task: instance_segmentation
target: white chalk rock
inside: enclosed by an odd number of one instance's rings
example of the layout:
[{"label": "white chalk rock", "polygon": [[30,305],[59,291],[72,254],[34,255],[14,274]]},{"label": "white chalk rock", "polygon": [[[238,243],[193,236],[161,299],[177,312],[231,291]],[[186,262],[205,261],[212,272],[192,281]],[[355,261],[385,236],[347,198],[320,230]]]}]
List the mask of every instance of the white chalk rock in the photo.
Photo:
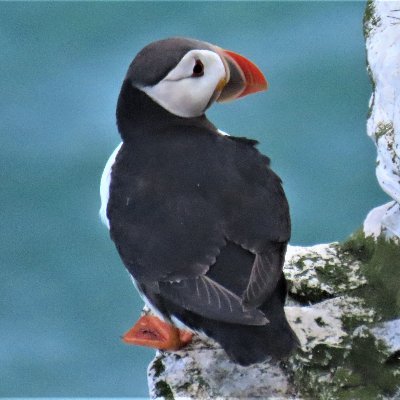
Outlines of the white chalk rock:
[{"label": "white chalk rock", "polygon": [[247,367],[242,367],[231,362],[221,347],[211,340],[196,337],[192,344],[183,350],[172,353],[159,351],[148,369],[148,378],[150,397],[154,399],[216,399],[239,398],[286,398],[290,396],[293,390],[285,373],[277,363],[262,363]]},{"label": "white chalk rock", "polygon": [[[366,308],[362,299],[345,294],[329,299],[333,294],[355,289],[365,284],[365,279],[359,271],[359,263],[342,252],[337,243],[309,247],[289,246],[284,269],[290,286],[290,292],[299,296],[308,291],[312,292],[314,297],[320,296],[327,299],[310,306],[291,305],[285,308],[288,320],[299,339],[302,352],[308,361],[313,359],[313,350],[319,345],[336,348],[342,348],[346,346],[345,340],[348,335],[343,326],[343,322],[349,316],[364,323],[372,321],[374,311]],[[196,336],[192,343],[180,351],[172,352],[158,351],[155,358],[149,366],[148,373],[149,392],[152,399],[186,399],[273,398],[286,399],[299,397],[290,379],[291,374],[290,369],[295,367],[276,362],[268,361],[247,367],[242,367],[230,361],[220,346],[209,338]],[[336,278],[339,268],[344,271]]]},{"label": "white chalk rock", "polygon": [[388,321],[381,324],[371,330],[374,335],[379,339],[383,341],[387,347],[387,348],[391,355],[395,356],[393,355],[400,353],[400,319],[395,319],[397,320]]},{"label": "white chalk rock", "polygon": [[375,143],[377,147],[377,160],[376,175],[381,188],[394,200],[384,205],[373,209],[369,214],[364,223],[364,231],[366,235],[372,235],[376,237],[382,234],[389,238],[400,238],[400,55],[400,1],[372,1],[368,6],[364,28],[366,39],[367,54],[370,74],[374,84],[374,90],[370,102],[370,116],[367,123],[367,134]]}]

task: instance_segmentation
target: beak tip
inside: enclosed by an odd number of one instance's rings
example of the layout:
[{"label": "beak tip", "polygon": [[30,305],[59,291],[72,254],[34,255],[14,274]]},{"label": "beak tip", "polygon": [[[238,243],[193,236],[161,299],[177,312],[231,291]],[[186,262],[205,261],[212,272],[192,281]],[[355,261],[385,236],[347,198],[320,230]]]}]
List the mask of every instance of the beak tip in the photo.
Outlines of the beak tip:
[{"label": "beak tip", "polygon": [[266,91],[269,89],[269,85],[267,80],[263,77],[264,82],[260,81],[256,83],[246,85],[246,86],[243,91],[242,91],[238,97],[243,97],[247,95],[252,94],[259,92]]},{"label": "beak tip", "polygon": [[269,85],[264,75],[258,67],[252,62],[243,56],[237,53],[228,50],[220,49],[225,57],[232,61],[227,63],[234,69],[238,70],[237,74],[241,75],[243,83],[242,88],[238,87],[234,90],[235,94],[231,93],[225,100],[231,100],[245,96],[249,94],[255,93],[268,90]]}]

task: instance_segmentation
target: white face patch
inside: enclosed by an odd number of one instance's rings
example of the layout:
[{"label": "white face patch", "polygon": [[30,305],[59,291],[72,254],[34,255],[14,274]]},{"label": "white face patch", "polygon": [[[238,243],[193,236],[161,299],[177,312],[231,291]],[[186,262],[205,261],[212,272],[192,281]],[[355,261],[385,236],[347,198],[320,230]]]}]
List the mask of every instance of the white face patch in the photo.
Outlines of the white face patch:
[{"label": "white face patch", "polygon": [[[170,71],[167,76],[154,86],[148,86],[139,88],[152,98],[157,103],[170,112],[181,117],[196,117],[203,114],[221,79],[228,79],[226,70],[223,62],[220,56],[215,52],[208,50],[191,50],[185,55],[174,69]],[[196,63],[202,65],[203,69],[202,75],[194,75]]]}]

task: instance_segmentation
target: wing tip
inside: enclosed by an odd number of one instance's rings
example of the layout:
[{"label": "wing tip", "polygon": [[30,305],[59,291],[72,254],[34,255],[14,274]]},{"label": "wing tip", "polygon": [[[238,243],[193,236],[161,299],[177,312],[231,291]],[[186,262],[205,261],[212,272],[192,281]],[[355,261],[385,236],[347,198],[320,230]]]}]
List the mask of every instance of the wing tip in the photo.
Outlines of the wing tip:
[{"label": "wing tip", "polygon": [[245,324],[248,325],[264,326],[268,324],[270,322],[263,312],[255,307],[250,307],[243,303],[242,304],[243,310],[245,317],[246,321],[248,319]]}]

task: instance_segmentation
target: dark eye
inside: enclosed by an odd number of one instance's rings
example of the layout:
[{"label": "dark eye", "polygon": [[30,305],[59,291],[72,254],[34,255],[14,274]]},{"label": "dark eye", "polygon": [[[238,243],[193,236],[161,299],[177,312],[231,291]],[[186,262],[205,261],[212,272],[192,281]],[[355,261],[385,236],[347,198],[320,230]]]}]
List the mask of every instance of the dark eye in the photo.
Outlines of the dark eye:
[{"label": "dark eye", "polygon": [[204,75],[204,67],[203,63],[199,60],[196,60],[195,64],[193,68],[193,69],[192,77],[200,77]]}]

